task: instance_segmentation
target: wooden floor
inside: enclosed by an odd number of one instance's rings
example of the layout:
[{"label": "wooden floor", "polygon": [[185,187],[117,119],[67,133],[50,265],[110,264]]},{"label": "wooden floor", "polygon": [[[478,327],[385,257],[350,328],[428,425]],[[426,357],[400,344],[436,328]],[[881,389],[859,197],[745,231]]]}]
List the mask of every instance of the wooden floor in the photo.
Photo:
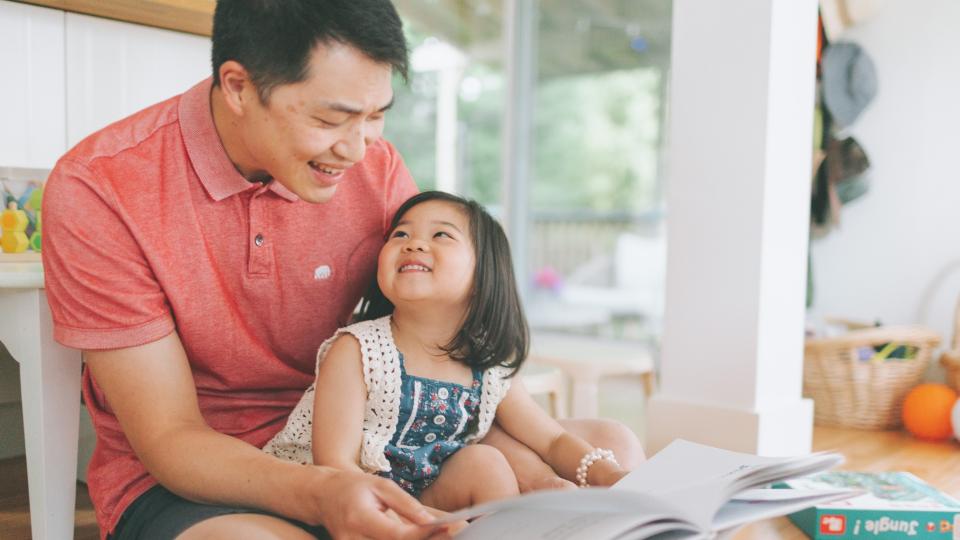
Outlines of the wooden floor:
[{"label": "wooden floor", "polygon": [[[12,459],[0,460],[0,540],[30,540],[29,504],[27,492],[27,479],[25,458],[21,457]],[[77,507],[75,515],[75,526],[74,539],[79,540],[99,540],[99,530],[85,484],[77,483]]]},{"label": "wooden floor", "polygon": [[[955,441],[946,443],[924,443],[900,432],[866,432],[817,427],[814,434],[814,450],[838,450],[848,457],[844,469],[866,471],[909,471],[949,494],[960,498],[960,444]],[[28,540],[30,536],[29,511],[25,462],[23,458],[0,460],[0,537],[4,540]],[[735,540],[803,539],[807,538],[785,518],[749,525],[734,536]],[[85,486],[78,483],[75,540],[94,540],[98,538],[98,530]]]}]

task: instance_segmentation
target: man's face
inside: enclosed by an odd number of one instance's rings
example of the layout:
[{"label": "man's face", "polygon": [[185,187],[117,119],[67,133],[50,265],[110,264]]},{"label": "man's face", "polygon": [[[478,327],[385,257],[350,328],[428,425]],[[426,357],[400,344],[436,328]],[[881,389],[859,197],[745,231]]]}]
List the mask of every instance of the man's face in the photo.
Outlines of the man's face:
[{"label": "man's face", "polygon": [[248,177],[269,176],[305,201],[315,203],[327,202],[332,197],[346,170],[363,159],[367,147],[381,137],[384,124],[384,114],[392,103],[391,65],[376,62],[352,47],[334,42],[316,46],[311,56],[308,77],[302,82],[274,87],[265,105],[257,99],[245,99],[244,113],[240,118],[240,133],[247,154],[253,159],[253,171],[245,171]]}]

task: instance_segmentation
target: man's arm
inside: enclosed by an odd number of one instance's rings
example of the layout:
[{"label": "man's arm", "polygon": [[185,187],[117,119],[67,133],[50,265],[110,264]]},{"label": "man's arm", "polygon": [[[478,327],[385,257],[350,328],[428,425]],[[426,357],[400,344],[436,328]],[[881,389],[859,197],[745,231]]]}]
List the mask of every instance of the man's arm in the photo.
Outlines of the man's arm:
[{"label": "man's arm", "polygon": [[432,529],[398,522],[385,512],[392,511],[417,524],[428,524],[432,519],[419,503],[390,481],[368,474],[338,471],[327,467],[304,466],[279,460],[240,440],[220,433],[209,427],[202,418],[188,361],[176,332],[146,345],[108,351],[86,351],[86,362],[137,455],[149,472],[168,489],[190,500],[263,509],[311,524],[321,523],[336,537],[357,535],[374,538],[426,538]]}]

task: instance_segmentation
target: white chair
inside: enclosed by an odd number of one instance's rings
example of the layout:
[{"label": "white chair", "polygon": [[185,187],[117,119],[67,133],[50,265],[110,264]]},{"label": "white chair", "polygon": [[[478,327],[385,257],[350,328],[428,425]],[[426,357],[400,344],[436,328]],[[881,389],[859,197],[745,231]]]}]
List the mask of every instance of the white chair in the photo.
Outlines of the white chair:
[{"label": "white chair", "polygon": [[641,343],[593,337],[546,333],[534,333],[531,342],[530,364],[558,368],[571,382],[572,394],[570,415],[577,418],[591,418],[597,416],[599,407],[599,383],[603,377],[638,377],[643,385],[644,399],[653,394],[655,387],[655,373],[653,357],[648,347]]},{"label": "white chair", "polygon": [[557,419],[565,418],[567,414],[567,381],[564,372],[556,368],[529,363],[524,365],[521,375],[524,385],[529,393],[535,397],[543,395],[547,398],[547,412]]}]

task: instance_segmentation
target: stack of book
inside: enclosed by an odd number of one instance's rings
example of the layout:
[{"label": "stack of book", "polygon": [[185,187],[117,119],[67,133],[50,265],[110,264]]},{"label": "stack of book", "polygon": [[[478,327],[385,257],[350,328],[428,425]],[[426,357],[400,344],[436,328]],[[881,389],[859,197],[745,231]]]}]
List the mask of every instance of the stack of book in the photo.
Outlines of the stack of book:
[{"label": "stack of book", "polygon": [[823,504],[789,515],[792,521],[814,540],[841,540],[859,538],[886,540],[912,539],[919,540],[960,540],[960,502],[928,485],[914,475],[904,472],[863,473],[858,472],[830,472],[784,482],[777,486],[805,490],[845,488],[863,490],[863,494],[850,498]]}]

